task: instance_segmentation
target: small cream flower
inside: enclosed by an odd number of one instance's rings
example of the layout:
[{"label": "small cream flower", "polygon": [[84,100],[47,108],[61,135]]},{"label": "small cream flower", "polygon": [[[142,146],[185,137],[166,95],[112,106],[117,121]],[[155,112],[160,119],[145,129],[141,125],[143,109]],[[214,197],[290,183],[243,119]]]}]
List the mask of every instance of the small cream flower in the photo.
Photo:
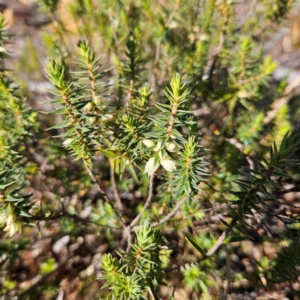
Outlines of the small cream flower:
[{"label": "small cream flower", "polygon": [[71,138],[66,139],[63,143],[63,146],[67,147],[68,146],[73,142],[73,139]]},{"label": "small cream flower", "polygon": [[154,147],[155,143],[151,140],[149,139],[143,139],[142,142],[145,146],[149,148],[150,147]]},{"label": "small cream flower", "polygon": [[157,169],[158,169],[160,164],[158,163],[159,162],[155,163],[155,157],[151,157],[146,164],[145,168],[145,172],[143,173],[147,173],[149,177],[154,174]]},{"label": "small cream flower", "polygon": [[9,225],[8,225],[2,230],[5,231],[9,231],[9,237],[12,237],[16,232],[21,230],[21,222],[14,222],[13,224]]},{"label": "small cream flower", "polygon": [[172,171],[176,170],[176,163],[173,161],[169,159],[162,159],[160,162],[160,163],[164,168],[165,170],[169,172],[174,172]]},{"label": "small cream flower", "polygon": [[7,226],[11,226],[14,222],[16,218],[15,217],[14,215],[9,215],[7,218],[6,224]]}]

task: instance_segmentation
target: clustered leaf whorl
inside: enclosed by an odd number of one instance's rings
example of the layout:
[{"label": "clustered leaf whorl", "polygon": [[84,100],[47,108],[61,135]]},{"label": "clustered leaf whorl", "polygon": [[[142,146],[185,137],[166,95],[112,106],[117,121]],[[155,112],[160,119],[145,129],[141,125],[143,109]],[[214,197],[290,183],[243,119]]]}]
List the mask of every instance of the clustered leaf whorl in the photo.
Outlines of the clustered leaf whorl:
[{"label": "clustered leaf whorl", "polygon": [[136,234],[136,241],[131,245],[132,247],[128,253],[124,251],[120,251],[118,261],[109,254],[104,255],[101,260],[101,264],[104,275],[100,278],[106,280],[106,283],[104,287],[109,286],[111,291],[108,299],[146,299],[144,295],[148,287],[154,292],[162,282],[163,277],[162,262],[166,253],[164,250],[164,239],[160,229],[152,229],[148,224],[144,224]]}]

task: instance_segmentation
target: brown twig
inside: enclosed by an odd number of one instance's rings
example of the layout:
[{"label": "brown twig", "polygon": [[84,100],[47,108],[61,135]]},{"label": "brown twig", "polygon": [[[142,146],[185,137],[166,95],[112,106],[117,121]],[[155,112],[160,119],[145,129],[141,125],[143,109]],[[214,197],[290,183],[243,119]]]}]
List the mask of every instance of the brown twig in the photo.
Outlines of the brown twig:
[{"label": "brown twig", "polygon": [[281,107],[287,104],[292,97],[293,96],[293,92],[300,84],[300,75],[299,75],[286,87],[282,96],[278,98],[275,99],[271,106],[271,110],[267,112],[267,113],[264,119],[263,124],[266,125],[268,124],[274,119],[278,112]]},{"label": "brown twig", "polygon": [[[106,194],[97,181],[94,174],[92,170],[88,165],[86,161],[84,161],[85,166],[89,176],[100,193],[101,197],[108,203],[109,203],[112,208],[114,211],[117,217],[121,223],[125,231],[128,232],[127,228],[126,223],[120,211],[114,207],[114,205],[112,201],[108,198]],[[129,234],[130,236],[130,231]]]},{"label": "brown twig", "polygon": [[223,22],[219,38],[219,42],[213,56],[211,65],[209,69],[208,76],[208,84],[210,87],[212,80],[212,76],[217,63],[217,61],[222,50],[225,41],[226,31],[229,19],[229,7],[228,5],[225,9],[223,17]]},{"label": "brown twig", "polygon": [[[153,228],[158,226],[170,220],[176,213],[180,208],[184,202],[185,202],[186,198],[184,198],[180,200],[173,209],[168,215],[158,222],[154,222],[149,225]],[[136,231],[140,229],[141,226],[136,226],[132,228],[132,231]]]},{"label": "brown twig", "polygon": [[152,174],[149,181],[149,191],[147,199],[141,211],[140,212],[131,223],[130,226],[130,228],[134,227],[138,222],[141,218],[143,214],[149,206],[150,206],[153,195],[153,190],[154,174]]},{"label": "brown twig", "polygon": [[230,284],[230,260],[228,247],[227,245],[223,248],[225,249],[226,261],[226,286],[223,297],[223,300],[226,300],[229,292]]},{"label": "brown twig", "polygon": [[161,220],[159,222],[155,222],[151,224],[151,227],[156,227],[168,221],[173,217],[183,204],[185,202],[186,198],[184,198],[180,200],[173,209],[170,213]]},{"label": "brown twig", "polygon": [[[225,240],[229,235],[233,227],[236,222],[235,218],[233,221],[232,219],[231,225],[228,227],[226,229],[222,234],[211,248],[199,259],[192,263],[188,264],[188,267],[196,265],[210,257],[216,253],[217,251],[222,245]],[[182,266],[177,266],[170,268],[164,270],[166,271],[177,271],[181,270]]]},{"label": "brown twig", "polygon": [[[226,140],[233,145],[244,154],[245,146],[235,138],[231,138]],[[250,155],[245,155],[245,157],[249,164],[249,168],[252,170],[254,170],[255,167],[254,162]]]},{"label": "brown twig", "polygon": [[35,221],[43,221],[58,220],[64,217],[72,219],[81,223],[84,223],[94,225],[99,227],[106,228],[113,230],[117,230],[119,231],[124,229],[120,228],[117,228],[106,225],[98,224],[100,223],[95,222],[82,218],[79,216],[75,214],[72,214],[68,213],[64,208],[60,211],[56,211],[52,213],[53,214],[47,217],[36,215],[31,218]]},{"label": "brown twig", "polygon": [[116,203],[116,205],[118,209],[120,212],[123,211],[123,207],[120,196],[118,192],[117,186],[116,184],[115,177],[114,166],[112,160],[110,160],[110,177],[113,189],[114,196]]},{"label": "brown twig", "polygon": [[[160,57],[160,53],[161,39],[159,38],[156,43],[155,50],[154,69],[154,85],[153,89],[155,92],[156,87],[158,70],[158,64]],[[180,2],[180,0],[176,0],[175,7],[174,5],[174,10],[172,11],[164,25],[164,29],[166,29],[172,21],[176,13],[179,8]]]},{"label": "brown twig", "polygon": [[121,56],[120,46],[119,45],[118,38],[114,23],[113,16],[113,10],[111,7],[109,10],[109,20],[113,29],[113,36],[116,52],[118,57],[120,58]]}]

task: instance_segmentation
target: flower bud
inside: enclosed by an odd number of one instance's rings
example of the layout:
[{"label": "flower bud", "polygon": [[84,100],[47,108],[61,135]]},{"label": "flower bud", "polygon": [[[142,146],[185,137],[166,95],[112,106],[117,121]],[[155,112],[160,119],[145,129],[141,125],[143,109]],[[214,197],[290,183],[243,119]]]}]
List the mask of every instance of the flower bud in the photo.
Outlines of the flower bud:
[{"label": "flower bud", "polygon": [[248,92],[244,90],[240,90],[237,95],[239,98],[247,98],[251,96],[252,95]]},{"label": "flower bud", "polygon": [[167,142],[165,146],[166,150],[170,152],[177,152],[178,150],[178,149],[177,145],[171,142]]},{"label": "flower bud", "polygon": [[96,116],[92,117],[91,117],[88,119],[90,124],[94,124],[96,122],[97,118]]},{"label": "flower bud", "polygon": [[149,139],[143,139],[142,142],[145,146],[149,148],[150,147],[154,147],[155,143],[151,140]]},{"label": "flower bud", "polygon": [[199,41],[205,42],[209,41],[210,36],[206,33],[202,33],[199,38],[201,40]]},{"label": "flower bud", "polygon": [[102,101],[101,97],[95,96],[93,99],[94,104],[98,106],[99,105],[103,102]]},{"label": "flower bud", "polygon": [[84,106],[83,111],[86,113],[90,112],[93,108],[94,104],[93,106],[93,102],[90,102],[88,103]]},{"label": "flower bud", "polygon": [[113,119],[113,115],[111,114],[106,114],[102,116],[101,119],[103,122],[107,122]]}]

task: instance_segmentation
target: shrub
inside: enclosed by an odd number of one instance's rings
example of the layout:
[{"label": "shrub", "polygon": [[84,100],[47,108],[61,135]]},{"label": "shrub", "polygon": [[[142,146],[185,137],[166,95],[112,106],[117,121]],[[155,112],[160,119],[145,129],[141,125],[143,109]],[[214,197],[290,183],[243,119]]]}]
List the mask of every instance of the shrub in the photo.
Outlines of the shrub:
[{"label": "shrub", "polygon": [[[61,274],[63,266],[76,269],[76,252],[88,235],[92,234],[96,249],[86,247],[78,257],[101,255],[101,272],[97,276],[91,258],[84,266],[92,265],[92,282],[81,283],[73,292],[84,300],[90,287],[96,297],[114,299],[180,299],[176,292],[180,286],[170,279],[175,272],[182,272],[185,292],[192,299],[226,299],[243,277],[251,287],[263,287],[262,291],[281,289],[281,283],[288,284],[294,295],[293,284],[299,276],[298,215],[297,205],[285,201],[284,195],[297,191],[300,132],[286,99],[284,105],[277,105],[290,89],[286,81],[276,82],[271,77],[278,64],[260,50],[262,40],[268,36],[272,24],[281,22],[292,5],[291,1],[258,1],[243,20],[238,13],[239,4],[226,1],[150,2],[73,0],[69,5],[69,20],[61,14],[60,1],[39,1],[51,18],[55,33],[43,32],[45,50],[52,56],[46,60],[45,75],[52,84],[51,95],[52,110],[39,113],[27,108],[25,98],[5,67],[4,60],[8,55],[6,45],[10,37],[5,30],[4,19],[0,19],[1,97],[0,120],[1,124],[0,223],[4,232],[1,244],[2,263],[11,259],[11,273],[6,273],[7,265],[3,265],[1,291],[6,297],[49,299],[63,290],[61,279],[81,278],[80,272]],[[52,240],[50,247],[44,254],[40,268],[30,275],[41,275],[19,285],[17,258],[47,233]],[[254,249],[267,241],[275,248],[275,258],[262,254],[257,262],[245,247],[250,245]],[[238,254],[242,252],[251,262],[251,269],[239,270],[241,263]],[[85,37],[77,42],[76,51],[72,49],[71,36],[81,35]],[[91,287],[97,278],[101,289]],[[96,236],[106,247],[96,246]],[[75,24],[75,32],[71,33],[66,28]],[[59,242],[67,248],[60,258],[62,246]],[[93,51],[100,48],[102,57]],[[49,289],[40,289],[47,282]]]}]

